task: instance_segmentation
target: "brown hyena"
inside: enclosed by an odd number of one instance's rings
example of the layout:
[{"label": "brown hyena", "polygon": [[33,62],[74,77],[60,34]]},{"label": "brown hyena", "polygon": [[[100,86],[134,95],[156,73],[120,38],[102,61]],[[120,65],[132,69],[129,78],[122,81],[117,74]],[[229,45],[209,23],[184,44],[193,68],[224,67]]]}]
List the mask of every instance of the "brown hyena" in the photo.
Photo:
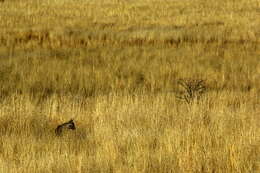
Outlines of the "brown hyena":
[{"label": "brown hyena", "polygon": [[71,120],[60,125],[59,124],[55,130],[56,135],[58,135],[58,136],[62,134],[63,129],[68,129],[75,130],[76,128],[76,127],[72,119]]}]

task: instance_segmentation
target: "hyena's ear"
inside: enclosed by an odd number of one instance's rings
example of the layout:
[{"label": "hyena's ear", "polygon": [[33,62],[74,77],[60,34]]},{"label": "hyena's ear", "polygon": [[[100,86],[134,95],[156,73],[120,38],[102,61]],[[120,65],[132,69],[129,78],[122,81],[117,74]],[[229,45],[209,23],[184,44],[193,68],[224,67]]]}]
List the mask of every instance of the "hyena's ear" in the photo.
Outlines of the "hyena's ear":
[{"label": "hyena's ear", "polygon": [[73,121],[73,119],[72,119],[68,122],[72,123]]}]

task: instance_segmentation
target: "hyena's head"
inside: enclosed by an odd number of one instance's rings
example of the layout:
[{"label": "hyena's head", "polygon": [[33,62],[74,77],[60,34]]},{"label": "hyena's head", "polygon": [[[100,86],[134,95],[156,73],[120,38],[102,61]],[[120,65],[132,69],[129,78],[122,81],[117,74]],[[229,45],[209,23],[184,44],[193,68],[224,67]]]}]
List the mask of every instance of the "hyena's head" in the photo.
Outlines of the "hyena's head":
[{"label": "hyena's head", "polygon": [[75,122],[74,124],[73,120],[71,120],[69,121],[57,126],[57,128],[55,130],[56,135],[60,136],[62,134],[63,130],[67,129],[74,130],[76,129]]},{"label": "hyena's head", "polygon": [[76,127],[72,119],[66,123],[67,128],[70,129],[75,130],[76,128]]},{"label": "hyena's head", "polygon": [[76,127],[72,119],[66,123],[66,127],[69,129],[74,130],[76,129]]}]

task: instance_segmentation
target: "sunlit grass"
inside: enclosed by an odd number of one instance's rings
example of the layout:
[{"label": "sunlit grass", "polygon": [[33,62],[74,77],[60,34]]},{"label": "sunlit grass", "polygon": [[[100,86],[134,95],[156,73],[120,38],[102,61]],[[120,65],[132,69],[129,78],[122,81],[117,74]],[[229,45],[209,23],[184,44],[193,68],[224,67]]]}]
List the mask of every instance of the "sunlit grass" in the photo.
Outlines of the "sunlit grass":
[{"label": "sunlit grass", "polygon": [[[260,86],[259,33],[260,23],[257,17],[259,12],[259,2],[255,0],[229,1],[197,0],[181,1],[145,0],[141,1],[101,0],[58,0],[54,1],[28,0],[6,0],[0,3],[0,172],[156,172],[163,172],[248,173],[259,173],[259,104]],[[205,91],[199,98],[179,99],[185,91],[178,81],[185,80],[203,80],[205,84]],[[57,137],[54,131],[57,125],[74,118],[76,125],[76,131],[65,131],[61,137]]]}]

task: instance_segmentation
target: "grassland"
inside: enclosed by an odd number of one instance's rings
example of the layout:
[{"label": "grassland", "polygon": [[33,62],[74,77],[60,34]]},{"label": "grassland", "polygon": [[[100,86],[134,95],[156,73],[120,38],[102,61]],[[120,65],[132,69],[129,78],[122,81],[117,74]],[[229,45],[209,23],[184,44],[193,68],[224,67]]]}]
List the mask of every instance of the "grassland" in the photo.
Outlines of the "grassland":
[{"label": "grassland", "polygon": [[[259,173],[260,119],[260,23],[259,19],[260,5],[258,0],[223,1],[201,0],[142,0],[95,0],[6,0],[0,3],[0,172],[36,173],[41,172],[127,172],[222,173]],[[181,79],[204,80],[206,89],[199,99],[194,97],[190,103],[178,97],[185,95],[185,91],[178,82]],[[67,131],[61,138],[54,135],[56,125],[73,118],[77,126],[76,131]]]}]

